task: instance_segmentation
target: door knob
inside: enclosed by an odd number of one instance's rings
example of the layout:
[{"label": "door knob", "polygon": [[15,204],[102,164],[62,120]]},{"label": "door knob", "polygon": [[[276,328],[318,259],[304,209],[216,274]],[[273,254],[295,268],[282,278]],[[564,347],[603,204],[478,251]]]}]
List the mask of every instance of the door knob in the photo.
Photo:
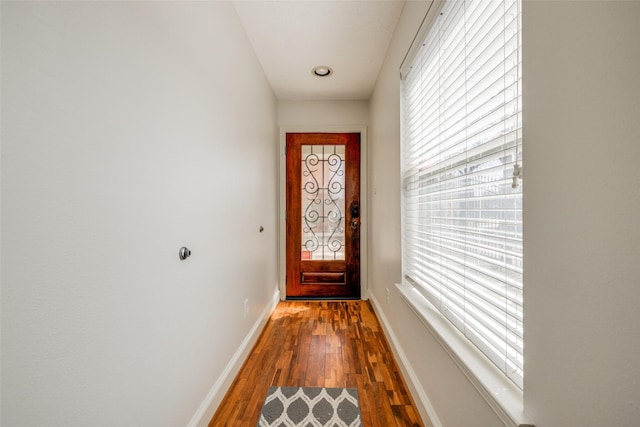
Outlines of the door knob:
[{"label": "door knob", "polygon": [[187,258],[191,255],[191,251],[187,248],[185,247],[181,247],[179,251],[179,256],[181,260],[185,260]]},{"label": "door knob", "polygon": [[359,205],[357,202],[353,202],[350,208],[352,218],[358,218],[359,216]]}]

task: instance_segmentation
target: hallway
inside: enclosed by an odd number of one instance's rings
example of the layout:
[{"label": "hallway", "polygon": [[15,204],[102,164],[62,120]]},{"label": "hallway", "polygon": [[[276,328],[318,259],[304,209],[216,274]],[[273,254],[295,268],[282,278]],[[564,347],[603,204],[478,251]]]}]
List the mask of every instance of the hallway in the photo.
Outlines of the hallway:
[{"label": "hallway", "polygon": [[274,386],[342,387],[358,388],[363,424],[368,427],[423,426],[382,330],[369,302],[365,301],[285,301],[278,304],[255,347],[228,392],[209,425],[214,426],[255,426],[268,388]]},{"label": "hallway", "polygon": [[[269,384],[359,387],[365,426],[411,425],[425,413],[435,427],[560,426],[636,426],[640,417],[640,226],[640,119],[640,1],[521,1],[517,55],[523,68],[509,78],[493,76],[505,67],[482,67],[491,78],[481,84],[475,59],[452,55],[460,83],[441,86],[443,73],[426,74],[424,89],[439,86],[458,110],[441,115],[449,120],[475,104],[476,95],[452,102],[463,81],[479,91],[521,78],[520,99],[485,116],[488,128],[463,132],[501,146],[501,139],[487,139],[491,129],[519,137],[526,157],[518,170],[488,165],[505,157],[500,150],[487,155],[487,168],[442,168],[443,180],[434,180],[427,158],[408,164],[405,153],[427,154],[426,146],[409,151],[403,141],[408,121],[401,115],[414,57],[437,20],[443,2],[391,0],[341,1],[5,1],[0,1],[1,113],[0,122],[0,217],[1,425],[7,427],[206,427],[219,408],[212,425],[253,426]],[[285,134],[300,133],[360,132],[361,136],[361,296],[365,302],[278,302],[286,293]],[[522,347],[522,356],[478,358],[447,320],[462,323],[449,302],[426,296],[410,282],[409,266],[422,264],[428,251],[437,257],[476,262],[474,277],[483,282],[488,244],[464,238],[437,252],[420,239],[409,251],[407,231],[436,235],[425,226],[433,216],[422,209],[409,228],[407,188],[450,206],[458,184],[479,182],[479,170],[501,174],[502,192],[471,198],[467,212],[442,215],[448,233],[458,221],[477,222],[489,232],[522,220],[522,288],[511,292],[523,303],[506,305],[506,315],[477,315],[485,323],[512,326],[506,338]],[[509,288],[496,287],[475,292],[451,292],[451,300],[500,307]],[[525,192],[523,204],[506,202],[516,170]],[[451,187],[429,196],[420,193],[428,181]],[[518,132],[493,120],[493,113],[524,125]],[[334,72],[322,78],[312,71],[321,64]],[[255,343],[259,343],[238,379],[233,382]],[[508,377],[522,370],[522,389]],[[437,268],[424,266],[425,278],[440,273]],[[187,260],[178,256],[183,246],[193,253]],[[515,361],[518,369],[493,372]],[[440,316],[430,298],[449,312]],[[272,68],[283,72],[283,78],[272,78]],[[505,257],[516,245],[505,241]],[[402,380],[389,349],[405,374]],[[478,20],[477,30],[494,30]]]}]

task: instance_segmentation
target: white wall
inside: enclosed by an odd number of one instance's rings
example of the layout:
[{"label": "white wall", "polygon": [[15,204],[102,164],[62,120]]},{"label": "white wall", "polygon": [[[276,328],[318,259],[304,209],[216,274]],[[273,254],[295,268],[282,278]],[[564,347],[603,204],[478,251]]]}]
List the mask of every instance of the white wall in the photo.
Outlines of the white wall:
[{"label": "white wall", "polygon": [[524,115],[525,334],[525,408],[538,427],[563,426],[637,426],[640,422],[640,228],[640,138],[640,47],[640,2],[526,2],[523,9]]},{"label": "white wall", "polygon": [[366,125],[369,121],[369,101],[300,101],[278,100],[278,122],[280,126],[291,126],[302,127],[307,126],[314,129],[325,126],[328,127],[346,125]]},{"label": "white wall", "polygon": [[[276,101],[230,2],[2,2],[2,426],[186,426],[276,291],[277,140]],[[186,244],[194,253],[186,262],[178,260],[178,249]],[[249,298],[249,317],[243,318],[243,299]]]},{"label": "white wall", "polygon": [[[523,19],[525,161],[524,165],[525,275],[525,413],[537,427],[594,426],[636,426],[640,417],[640,335],[638,331],[640,299],[640,228],[636,223],[640,215],[640,173],[638,168],[640,123],[640,56],[636,41],[640,40],[640,2],[547,2],[525,1]],[[428,6],[427,2],[407,2],[371,100],[370,154],[371,204],[370,255],[370,289],[405,354],[442,426],[499,426],[500,421],[399,296],[392,284],[400,281],[399,138],[398,68]],[[385,304],[384,289],[390,288],[390,302]]]}]

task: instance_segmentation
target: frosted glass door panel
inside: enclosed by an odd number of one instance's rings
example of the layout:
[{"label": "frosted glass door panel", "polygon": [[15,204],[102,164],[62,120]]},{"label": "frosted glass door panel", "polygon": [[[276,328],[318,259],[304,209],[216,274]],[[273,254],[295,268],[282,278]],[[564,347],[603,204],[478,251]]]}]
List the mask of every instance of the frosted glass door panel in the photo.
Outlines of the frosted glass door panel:
[{"label": "frosted glass door panel", "polygon": [[302,173],[302,245],[301,256],[302,260],[345,260],[345,255],[344,225],[345,221],[345,145],[302,145],[301,149]]}]

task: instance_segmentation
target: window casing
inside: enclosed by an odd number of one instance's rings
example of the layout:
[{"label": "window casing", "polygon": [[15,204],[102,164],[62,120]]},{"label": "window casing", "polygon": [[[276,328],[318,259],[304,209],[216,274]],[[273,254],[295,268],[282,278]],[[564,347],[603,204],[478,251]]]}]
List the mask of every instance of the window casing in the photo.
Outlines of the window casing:
[{"label": "window casing", "polygon": [[416,288],[462,333],[521,389],[523,380],[523,266],[522,177],[521,8],[520,0],[458,0],[445,3],[402,79],[402,180],[403,274],[407,282]]}]

